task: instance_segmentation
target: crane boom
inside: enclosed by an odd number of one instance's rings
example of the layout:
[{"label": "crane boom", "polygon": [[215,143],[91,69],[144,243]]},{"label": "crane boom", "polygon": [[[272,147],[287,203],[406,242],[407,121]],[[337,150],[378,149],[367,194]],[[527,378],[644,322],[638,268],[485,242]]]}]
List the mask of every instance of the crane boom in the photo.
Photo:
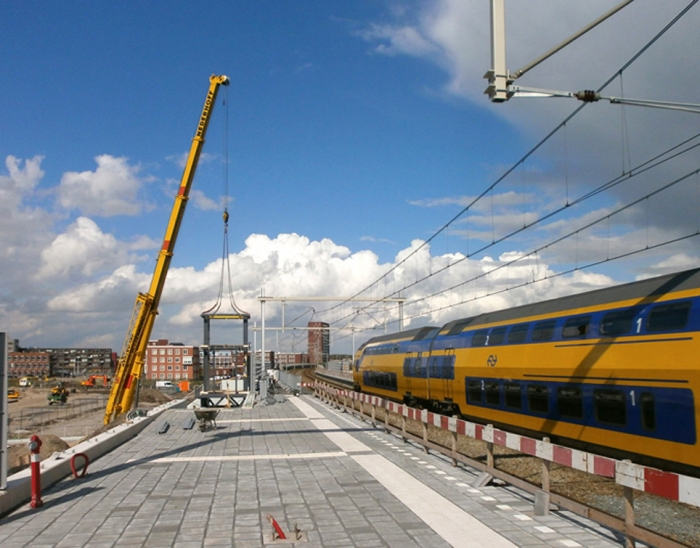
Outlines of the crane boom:
[{"label": "crane boom", "polygon": [[206,133],[220,85],[229,86],[229,77],[222,75],[211,75],[209,88],[184,170],[178,192],[176,196],[163,242],[157,260],[149,291],[147,294],[139,293],[137,297],[129,327],[117,368],[114,381],[107,404],[103,424],[108,424],[115,418],[131,408],[140,376],[143,370],[144,357],[157,312],[158,307],[186,205]]}]

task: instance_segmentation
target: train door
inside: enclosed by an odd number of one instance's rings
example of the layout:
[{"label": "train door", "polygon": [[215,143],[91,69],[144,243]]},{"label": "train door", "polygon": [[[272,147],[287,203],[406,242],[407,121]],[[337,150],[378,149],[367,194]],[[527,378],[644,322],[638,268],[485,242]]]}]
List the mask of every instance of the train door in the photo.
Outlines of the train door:
[{"label": "train door", "polygon": [[442,364],[441,373],[444,397],[445,401],[454,402],[454,391],[455,365],[456,357],[454,348],[450,348],[445,351]]},{"label": "train door", "polygon": [[404,358],[403,365],[403,377],[405,384],[405,391],[408,396],[412,395],[413,389],[413,365],[415,361],[414,353],[407,352]]},{"label": "train door", "polygon": [[[416,396],[424,398],[425,397],[430,398],[429,378],[427,374],[426,360],[423,356],[423,352],[418,352],[414,364],[414,375],[417,379],[416,383],[421,383],[416,387],[419,392]],[[425,379],[425,381],[419,380],[421,379]],[[421,389],[423,393],[420,393]]]}]

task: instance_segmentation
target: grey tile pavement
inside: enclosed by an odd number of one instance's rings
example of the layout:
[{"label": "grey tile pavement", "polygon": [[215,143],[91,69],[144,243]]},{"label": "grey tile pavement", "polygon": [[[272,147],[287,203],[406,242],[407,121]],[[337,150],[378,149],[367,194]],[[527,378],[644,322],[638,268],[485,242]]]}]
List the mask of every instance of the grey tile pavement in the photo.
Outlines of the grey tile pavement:
[{"label": "grey tile pavement", "polygon": [[[301,547],[384,546],[443,548],[450,545],[347,454],[322,458],[293,458],[298,454],[339,453],[340,449],[289,401],[270,405],[259,405],[251,409],[224,409],[218,414],[216,431],[182,430],[181,425],[192,411],[170,410],[135,438],[90,465],[86,478],[65,480],[43,493],[44,506],[38,510],[25,506],[0,520],[0,545],[18,548],[23,546],[90,547],[110,546],[183,547],[225,546],[248,547],[271,546],[271,526],[266,516],[270,513],[287,533],[297,525],[309,538]],[[612,547],[621,545],[610,532],[581,518],[570,520],[565,513],[541,517],[532,516],[532,498],[510,487],[470,488],[476,473],[463,468],[453,468],[448,460],[415,447],[354,418],[326,407],[309,397],[302,398],[336,425],[446,498],[501,533],[516,546],[565,546],[561,540],[574,541],[581,546]],[[172,425],[166,434],[157,434],[164,420]],[[537,526],[549,528],[551,533],[538,530]],[[465,538],[464,546],[474,546]]]}]

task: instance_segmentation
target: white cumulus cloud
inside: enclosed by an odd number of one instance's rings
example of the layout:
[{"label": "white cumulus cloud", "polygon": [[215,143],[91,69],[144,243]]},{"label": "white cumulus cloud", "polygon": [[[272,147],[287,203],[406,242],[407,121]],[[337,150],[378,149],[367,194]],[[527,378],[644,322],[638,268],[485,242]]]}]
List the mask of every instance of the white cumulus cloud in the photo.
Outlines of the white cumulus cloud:
[{"label": "white cumulus cloud", "polygon": [[61,206],[68,210],[77,210],[86,215],[109,217],[119,215],[138,215],[149,207],[141,201],[140,191],[143,181],[139,176],[140,167],[129,165],[127,158],[103,154],[95,158],[97,165],[96,171],[68,172],[63,175],[58,190],[58,195]]}]

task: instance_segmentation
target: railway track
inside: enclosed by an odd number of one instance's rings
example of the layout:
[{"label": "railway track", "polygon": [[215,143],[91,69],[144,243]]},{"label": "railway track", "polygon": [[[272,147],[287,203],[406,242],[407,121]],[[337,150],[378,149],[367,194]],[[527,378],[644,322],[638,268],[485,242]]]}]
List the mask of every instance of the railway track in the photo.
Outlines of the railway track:
[{"label": "railway track", "polygon": [[[585,473],[552,463],[549,472],[551,493],[581,507],[578,511],[593,519],[600,513],[600,523],[608,525],[607,515],[617,521],[625,519],[625,507],[626,501],[623,488],[610,479]],[[635,524],[661,537],[652,544],[661,548],[683,546],[700,548],[700,509],[656,496],[643,493],[634,498]],[[514,478],[513,483],[523,482],[531,486],[532,493],[542,486],[542,460],[502,447],[495,447],[493,454],[493,468],[504,476]],[[489,457],[485,442],[458,435],[457,451],[461,455],[484,466]],[[303,382],[310,383],[320,381],[342,390],[352,390],[352,379],[340,377],[332,372],[322,372],[307,370],[303,374]],[[430,448],[448,454],[452,448],[452,433],[427,425],[427,438]],[[401,435],[403,417],[390,413],[388,418],[384,409],[376,408],[374,418],[377,423],[386,422]],[[406,430],[417,443],[423,444],[424,426],[421,422],[406,419]],[[371,410],[362,408],[363,420],[371,416]]]}]

